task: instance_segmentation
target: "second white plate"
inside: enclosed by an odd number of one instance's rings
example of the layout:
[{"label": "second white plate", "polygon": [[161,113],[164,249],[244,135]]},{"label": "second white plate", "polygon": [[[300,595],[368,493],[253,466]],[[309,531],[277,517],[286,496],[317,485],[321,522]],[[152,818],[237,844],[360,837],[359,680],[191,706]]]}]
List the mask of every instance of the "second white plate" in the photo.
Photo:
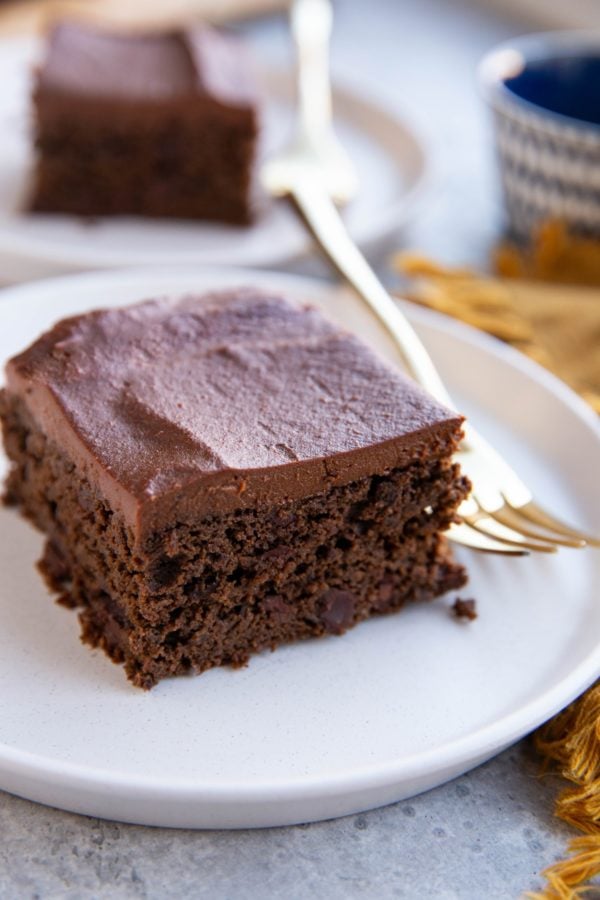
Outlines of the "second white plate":
[{"label": "second white plate", "polygon": [[[311,246],[305,230],[285,203],[268,203],[253,227],[238,228],[212,223],[116,218],[87,222],[75,217],[52,215],[31,215],[23,211],[30,180],[31,164],[30,110],[31,70],[40,53],[40,43],[33,39],[0,39],[0,212],[0,281],[17,281],[67,271],[131,265],[188,264],[278,266],[302,255]],[[421,144],[408,126],[385,111],[347,91],[337,88],[333,94],[338,131],[357,167],[363,189],[345,212],[348,227],[356,241],[366,246],[393,234],[412,214],[424,180],[426,164]],[[265,103],[261,158],[284,145],[292,130],[294,87],[289,73],[264,71]]]}]

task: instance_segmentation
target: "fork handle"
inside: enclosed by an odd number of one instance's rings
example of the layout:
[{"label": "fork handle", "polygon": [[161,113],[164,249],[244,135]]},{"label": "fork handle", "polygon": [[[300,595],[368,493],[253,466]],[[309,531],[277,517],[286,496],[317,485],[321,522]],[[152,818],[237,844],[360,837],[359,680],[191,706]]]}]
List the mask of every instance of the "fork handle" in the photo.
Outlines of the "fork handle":
[{"label": "fork handle", "polygon": [[339,212],[318,179],[319,178],[297,178],[289,194],[321,249],[348,283],[372,310],[388,331],[395,343],[409,372],[424,387],[440,402],[453,410],[455,406],[430,356],[408,320],[396,304],[348,233]]},{"label": "fork handle", "polygon": [[299,126],[303,137],[309,140],[317,138],[330,126],[332,113],[331,91],[329,76],[329,45],[333,22],[333,14],[330,0],[293,0],[290,11],[290,24],[297,54],[298,106]]},{"label": "fork handle", "polygon": [[[316,175],[312,177],[298,175],[289,189],[289,195],[321,249],[344,278],[375,314],[391,336],[408,370],[419,384],[446,407],[455,410],[455,406],[431,358],[409,321],[396,304],[350,236],[336,207]],[[463,427],[465,437],[460,447],[464,453],[463,464],[468,462],[467,472],[478,485],[478,498],[487,510],[496,510],[503,501],[493,483],[491,496],[485,493],[489,480],[485,471],[481,475],[477,469],[470,469],[483,456],[501,478],[505,497],[519,509],[533,500],[530,491],[506,463],[500,454],[466,421]]]}]

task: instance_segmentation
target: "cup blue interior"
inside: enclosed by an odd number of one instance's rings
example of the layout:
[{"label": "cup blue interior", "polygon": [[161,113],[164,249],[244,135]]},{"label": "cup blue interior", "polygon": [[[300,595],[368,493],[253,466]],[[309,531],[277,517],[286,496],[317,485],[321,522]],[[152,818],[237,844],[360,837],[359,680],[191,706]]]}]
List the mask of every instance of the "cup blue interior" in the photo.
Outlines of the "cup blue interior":
[{"label": "cup blue interior", "polygon": [[521,71],[504,79],[504,85],[508,90],[519,98],[554,113],[600,126],[600,53],[587,52],[581,55],[553,56],[543,59],[525,60]]}]

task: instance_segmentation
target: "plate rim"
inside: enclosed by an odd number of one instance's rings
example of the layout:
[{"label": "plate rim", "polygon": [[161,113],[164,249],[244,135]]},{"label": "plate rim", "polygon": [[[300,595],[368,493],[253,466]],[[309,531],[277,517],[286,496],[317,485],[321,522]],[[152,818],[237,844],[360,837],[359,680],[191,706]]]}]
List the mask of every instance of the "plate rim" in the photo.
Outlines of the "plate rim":
[{"label": "plate rim", "polygon": [[[118,797],[142,796],[147,800],[170,800],[187,803],[264,803],[319,799],[387,787],[420,776],[434,765],[435,771],[463,766],[465,771],[473,763],[493,755],[537,727],[573,700],[600,675],[600,642],[553,688],[543,691],[525,704],[471,733],[424,751],[396,760],[362,766],[340,774],[328,772],[310,777],[299,775],[244,782],[215,783],[173,779],[158,783],[154,777],[51,759],[42,755],[13,748],[0,741],[0,776],[8,773],[27,778],[41,778],[51,785],[62,785],[71,789],[110,790]],[[177,279],[228,275],[235,279],[251,279],[269,286],[332,293],[341,289],[338,283],[285,273],[258,269],[197,266],[183,267],[158,266],[151,268],[135,267],[61,276],[4,288],[0,293],[0,317],[6,312],[6,305],[28,294],[39,303],[44,292],[81,285],[84,298],[86,285],[99,281],[114,285],[120,281],[129,285],[155,276],[174,280],[173,290],[177,290]],[[600,420],[586,403],[562,381],[534,361],[490,335],[436,312],[420,308],[404,300],[403,304],[413,322],[420,322],[484,350],[515,368],[550,392],[569,408],[600,444]]]},{"label": "plate rim", "polygon": [[[398,114],[384,101],[358,89],[351,81],[335,77],[332,84],[333,102],[344,109],[354,111],[338,117],[352,122],[375,116],[380,124],[402,136],[416,160],[416,171],[400,196],[386,207],[377,218],[377,228],[362,229],[360,224],[353,229],[355,242],[367,250],[386,241],[412,218],[433,184],[433,163],[424,138],[415,122],[408,115]],[[157,258],[156,253],[126,252],[117,247],[110,250],[89,251],[83,243],[73,255],[59,240],[47,247],[46,238],[36,239],[32,250],[30,240],[12,231],[10,226],[15,217],[13,213],[0,216],[0,257],[5,265],[12,260],[13,266],[23,266],[28,262],[46,267],[40,278],[95,269],[101,270],[141,265],[209,265],[208,260],[190,250]],[[311,243],[308,236],[298,241],[295,249],[284,253],[259,254],[243,257],[234,265],[271,268],[304,260],[310,255]],[[265,83],[283,85],[284,93],[293,83],[292,73],[283,66],[261,62],[260,75]],[[29,48],[29,52],[41,42],[39,36],[0,36],[0,49],[5,46]],[[393,154],[387,146],[385,151],[399,173],[407,174],[399,153]],[[122,221],[160,227],[160,221],[124,216]],[[372,126],[364,129],[374,143],[378,143],[372,132]],[[232,225],[229,233],[233,239],[240,229]],[[179,220],[164,220],[172,226]],[[228,227],[213,223],[218,229]],[[186,221],[185,225],[195,225]]]}]

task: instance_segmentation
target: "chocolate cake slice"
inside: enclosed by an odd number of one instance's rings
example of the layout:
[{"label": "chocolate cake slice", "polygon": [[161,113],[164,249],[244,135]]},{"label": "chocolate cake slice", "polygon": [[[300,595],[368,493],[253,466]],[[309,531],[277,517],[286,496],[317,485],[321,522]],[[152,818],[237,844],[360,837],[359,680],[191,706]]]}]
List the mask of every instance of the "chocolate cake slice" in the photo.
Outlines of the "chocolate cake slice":
[{"label": "chocolate cake slice", "polygon": [[461,436],[461,416],[444,408],[355,338],[331,324],[317,311],[256,290],[243,290],[152,301],[125,308],[93,312],[60,322],[9,363],[1,404],[5,446],[12,463],[6,497],[48,536],[41,569],[64,603],[81,607],[83,639],[123,663],[132,682],[147,689],[164,677],[224,664],[242,665],[252,653],[304,638],[340,633],[370,616],[397,610],[409,601],[426,600],[465,583],[465,571],[452,560],[443,534],[469,487],[451,458]]},{"label": "chocolate cake slice", "polygon": [[203,26],[161,34],[133,34],[103,31],[82,24],[61,23],[49,35],[46,58],[38,72],[34,95],[36,165],[31,210],[97,216],[124,214],[213,220],[246,225],[252,218],[252,174],[258,128],[257,93],[250,59],[238,40]]}]

